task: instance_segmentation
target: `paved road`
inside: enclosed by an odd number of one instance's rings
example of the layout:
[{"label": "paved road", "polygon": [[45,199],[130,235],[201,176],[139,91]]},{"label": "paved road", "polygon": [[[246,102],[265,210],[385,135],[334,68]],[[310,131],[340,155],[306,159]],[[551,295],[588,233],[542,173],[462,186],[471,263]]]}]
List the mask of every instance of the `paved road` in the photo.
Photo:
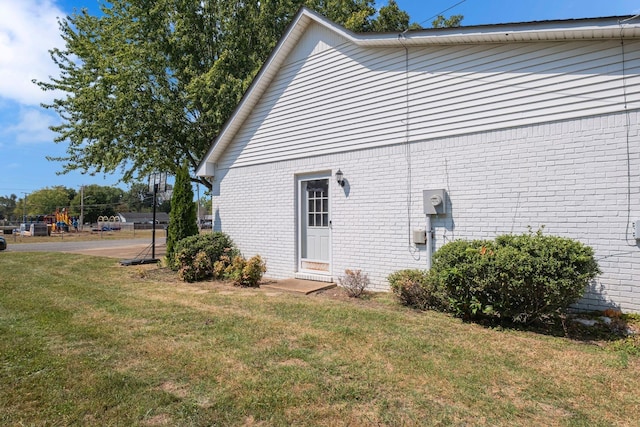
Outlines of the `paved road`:
[{"label": "paved road", "polygon": [[[134,258],[141,257],[146,252],[151,253],[151,238],[147,239],[100,240],[88,241],[70,241],[58,240],[54,242],[12,244],[11,239],[7,239],[7,249],[3,252],[54,252],[75,253],[98,256],[104,256],[118,258]],[[156,248],[155,253],[156,257],[164,256],[165,252],[165,237],[160,238],[156,237]]]}]

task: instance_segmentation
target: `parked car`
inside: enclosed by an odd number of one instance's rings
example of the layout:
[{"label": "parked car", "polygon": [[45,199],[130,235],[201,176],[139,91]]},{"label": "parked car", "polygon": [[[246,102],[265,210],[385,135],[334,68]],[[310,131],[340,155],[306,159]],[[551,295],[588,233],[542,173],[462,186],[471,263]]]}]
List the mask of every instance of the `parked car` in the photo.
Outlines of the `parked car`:
[{"label": "parked car", "polygon": [[0,251],[6,249],[7,245],[6,241],[4,237],[0,236]]}]

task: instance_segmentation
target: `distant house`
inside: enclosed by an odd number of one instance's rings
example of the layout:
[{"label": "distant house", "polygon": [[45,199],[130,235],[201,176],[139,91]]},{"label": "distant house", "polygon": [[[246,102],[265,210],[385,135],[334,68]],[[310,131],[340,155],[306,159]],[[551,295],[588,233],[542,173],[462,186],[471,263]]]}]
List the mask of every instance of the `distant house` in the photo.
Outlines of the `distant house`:
[{"label": "distant house", "polygon": [[[123,212],[118,214],[121,223],[149,224],[153,224],[153,212]],[[156,224],[168,224],[169,220],[169,214],[162,212],[156,212]]]},{"label": "distant house", "polygon": [[367,271],[376,290],[388,289],[387,274],[402,268],[428,268],[431,251],[454,239],[491,238],[504,233],[521,233],[544,226],[545,233],[577,239],[593,247],[603,272],[581,303],[582,308],[599,309],[612,306],[640,313],[640,247],[634,235],[636,220],[640,220],[640,21],[621,17],[522,23],[428,30],[398,34],[354,34],[307,9],[301,9],[201,163],[197,173],[213,180],[213,228],[228,233],[246,256],[260,253],[266,260],[270,278],[298,277],[332,282],[348,268]]}]

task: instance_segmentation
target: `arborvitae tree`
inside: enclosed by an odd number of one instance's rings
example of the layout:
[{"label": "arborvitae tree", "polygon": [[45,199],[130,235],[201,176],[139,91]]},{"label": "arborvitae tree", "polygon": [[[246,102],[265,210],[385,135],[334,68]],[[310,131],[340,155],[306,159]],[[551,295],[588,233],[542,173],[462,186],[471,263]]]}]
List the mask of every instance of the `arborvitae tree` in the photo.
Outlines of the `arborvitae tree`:
[{"label": "arborvitae tree", "polygon": [[171,208],[169,216],[169,223],[166,246],[166,255],[169,265],[173,266],[174,249],[177,242],[187,237],[198,234],[196,205],[189,175],[189,170],[187,164],[183,163],[182,167],[177,172],[171,200]]}]

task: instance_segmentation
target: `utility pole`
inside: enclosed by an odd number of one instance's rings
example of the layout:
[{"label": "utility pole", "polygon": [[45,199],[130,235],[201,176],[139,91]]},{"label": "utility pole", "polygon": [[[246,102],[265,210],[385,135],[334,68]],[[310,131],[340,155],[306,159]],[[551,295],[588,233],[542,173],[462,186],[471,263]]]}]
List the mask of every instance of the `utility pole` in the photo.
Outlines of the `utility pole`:
[{"label": "utility pole", "polygon": [[166,192],[166,173],[152,173],[149,178],[149,189],[153,194],[153,199],[152,242],[152,255],[151,262],[155,262],[159,261],[155,258],[155,245],[156,223],[156,216],[157,194],[159,191]]},{"label": "utility pole", "polygon": [[27,224],[26,217],[26,203],[27,197],[29,194],[30,193],[22,192],[23,196],[23,222],[25,225],[25,229],[26,227],[26,222]]},{"label": "utility pole", "polygon": [[199,188],[199,183],[196,184],[197,194],[197,221],[198,231],[201,231],[202,222],[200,214],[200,204],[201,204]]},{"label": "utility pole", "polygon": [[80,222],[80,228],[81,232],[83,231],[84,219],[84,185],[82,185],[81,188],[81,203]]}]

